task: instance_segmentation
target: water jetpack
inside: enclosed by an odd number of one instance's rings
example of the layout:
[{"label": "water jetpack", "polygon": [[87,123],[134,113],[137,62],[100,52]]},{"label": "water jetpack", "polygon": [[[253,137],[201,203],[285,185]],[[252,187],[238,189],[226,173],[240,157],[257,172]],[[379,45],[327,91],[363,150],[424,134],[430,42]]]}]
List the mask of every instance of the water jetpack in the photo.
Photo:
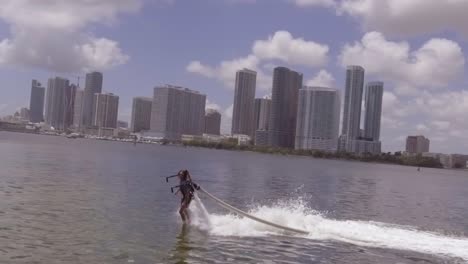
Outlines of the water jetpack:
[{"label": "water jetpack", "polygon": [[[262,219],[241,210],[233,206],[228,204],[220,199],[211,194],[202,188],[198,185],[190,181],[183,182],[183,184],[171,187],[171,192],[174,193],[174,189],[184,187],[189,184],[193,191],[197,190],[220,205],[222,207],[232,212],[237,214],[251,219],[258,222],[289,232],[296,233],[304,235],[308,235],[310,233],[307,231],[277,224],[267,220]],[[166,177],[166,182],[168,182],[168,179],[179,175],[174,175]]]},{"label": "water jetpack", "polygon": [[[200,190],[200,186],[197,184],[191,181],[187,181],[183,183],[182,184],[171,187],[171,193],[174,193],[174,189],[180,188],[185,186],[188,185],[193,189],[191,190]],[[175,177],[179,176],[177,175],[173,175],[166,177],[166,182],[169,182],[169,179]]]}]

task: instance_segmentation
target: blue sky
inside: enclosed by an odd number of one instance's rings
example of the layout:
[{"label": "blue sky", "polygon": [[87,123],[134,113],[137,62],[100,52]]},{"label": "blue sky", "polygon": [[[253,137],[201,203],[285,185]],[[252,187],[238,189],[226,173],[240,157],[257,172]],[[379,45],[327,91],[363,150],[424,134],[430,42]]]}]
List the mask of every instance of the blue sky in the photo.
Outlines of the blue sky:
[{"label": "blue sky", "polygon": [[431,138],[431,151],[448,153],[465,152],[468,147],[468,94],[465,64],[468,35],[468,20],[463,12],[468,9],[468,1],[438,0],[219,0],[81,0],[70,1],[50,0],[2,0],[0,8],[0,77],[2,81],[0,101],[0,116],[10,114],[20,107],[28,106],[31,79],[39,79],[44,85],[49,77],[62,76],[74,81],[88,70],[101,70],[104,74],[104,90],[120,96],[120,119],[129,120],[132,96],[152,96],[152,89],[155,85],[168,83],[188,87],[206,93],[210,104],[223,113],[223,130],[228,131],[230,124],[230,112],[233,99],[232,79],[236,68],[249,67],[259,71],[257,97],[268,95],[271,88],[272,67],[287,66],[303,73],[305,84],[331,86],[343,91],[344,81],[344,66],[351,64],[363,65],[366,70],[366,81],[383,80],[385,84],[382,136],[384,152],[404,149],[404,138],[410,134],[423,134]]}]

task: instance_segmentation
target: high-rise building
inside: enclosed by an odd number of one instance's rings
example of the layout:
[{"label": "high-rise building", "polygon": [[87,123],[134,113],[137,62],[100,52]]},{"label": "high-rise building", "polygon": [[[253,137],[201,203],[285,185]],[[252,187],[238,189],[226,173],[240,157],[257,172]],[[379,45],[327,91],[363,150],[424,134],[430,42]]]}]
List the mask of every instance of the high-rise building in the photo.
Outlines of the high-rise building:
[{"label": "high-rise building", "polygon": [[273,78],[272,99],[268,127],[269,125],[269,145],[275,147],[290,148],[294,148],[295,133],[296,127],[297,101],[299,89],[302,88],[303,75],[284,67],[278,67],[274,69]]},{"label": "high-rise building", "polygon": [[247,135],[253,137],[255,132],[254,115],[255,94],[256,86],[256,80],[257,72],[247,69],[243,69],[236,72],[235,90],[234,99],[233,109],[232,126],[232,135],[239,134]]},{"label": "high-rise building", "polygon": [[95,93],[101,93],[102,91],[103,78],[103,74],[99,72],[92,72],[87,74],[86,73],[86,78],[84,91],[83,112],[83,121],[82,119],[83,126],[89,126],[93,125],[93,112],[95,108],[94,105]]},{"label": "high-rise building", "polygon": [[131,123],[131,131],[136,133],[144,131],[150,130],[151,116],[152,107],[153,99],[148,97],[135,97],[133,100],[132,110]]},{"label": "high-rise building", "polygon": [[256,98],[255,101],[255,110],[254,112],[255,114],[254,118],[255,130],[268,130],[268,123],[270,115],[271,103],[271,99],[265,98]]},{"label": "high-rise building", "polygon": [[73,118],[74,103],[75,87],[70,85],[68,80],[60,77],[50,78],[48,81],[48,86],[46,96],[46,111],[45,120],[48,125],[58,130],[65,130],[72,124]]},{"label": "high-rise building", "polygon": [[364,135],[364,139],[375,141],[379,141],[380,139],[381,118],[382,110],[383,86],[383,82],[370,82],[366,84],[365,97],[365,106]]},{"label": "high-rise building", "polygon": [[29,105],[30,113],[30,121],[34,123],[38,123],[43,121],[44,119],[44,106],[45,92],[45,88],[41,86],[41,83],[36,80],[32,80],[32,84],[30,98],[30,107]]},{"label": "high-rise building", "polygon": [[406,142],[406,152],[413,154],[420,154],[425,152],[429,152],[430,140],[421,135],[417,136],[408,136]]},{"label": "high-rise building", "polygon": [[220,135],[221,118],[221,114],[217,111],[214,109],[207,109],[205,115],[205,128],[204,132],[205,134],[216,135]]},{"label": "high-rise building", "polygon": [[74,128],[80,129],[84,127],[83,123],[84,113],[84,105],[85,91],[82,89],[76,89],[75,96],[74,109],[73,124]]},{"label": "high-rise building", "polygon": [[75,104],[74,106],[75,100],[76,92],[78,89],[77,85],[73,84],[70,84],[68,89],[66,91],[67,98],[71,98],[69,100],[69,105],[65,114],[65,118],[66,128],[68,128],[72,126],[73,124],[74,114]]},{"label": "high-rise building", "polygon": [[165,85],[167,86],[155,87],[154,90],[154,94],[151,118],[151,131],[156,137],[160,137],[171,140],[180,140],[183,134],[190,135],[202,135],[204,131],[204,122],[205,112],[206,96],[196,91],[175,86]]},{"label": "high-rise building", "polygon": [[364,69],[360,66],[348,66],[346,72],[346,82],[343,114],[342,135],[345,135],[345,139],[357,139],[360,135],[360,127],[361,111],[362,99],[364,80]]},{"label": "high-rise building", "polygon": [[94,96],[94,100],[93,104],[94,106],[93,115],[93,119],[92,125],[101,128],[117,128],[118,109],[119,101],[119,97],[113,94],[106,94],[96,93]]},{"label": "high-rise building", "polygon": [[299,90],[295,147],[297,149],[309,149],[329,151],[337,151],[340,115],[340,99],[339,92],[335,89],[320,87],[305,87]]}]

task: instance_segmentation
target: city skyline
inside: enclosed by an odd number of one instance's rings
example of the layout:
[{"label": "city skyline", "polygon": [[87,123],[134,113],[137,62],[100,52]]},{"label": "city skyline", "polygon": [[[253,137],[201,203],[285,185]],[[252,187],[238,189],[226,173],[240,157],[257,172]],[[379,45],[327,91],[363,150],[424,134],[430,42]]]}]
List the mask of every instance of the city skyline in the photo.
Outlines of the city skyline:
[{"label": "city skyline", "polygon": [[[54,21],[47,20],[38,24],[36,20],[23,20],[14,14],[7,18],[3,13],[0,17],[4,23],[0,25],[0,39],[8,41],[8,53],[2,53],[0,78],[4,84],[3,95],[0,99],[0,116],[8,115],[28,105],[31,78],[46,84],[49,77],[62,76],[75,83],[77,74],[81,76],[80,87],[84,88],[84,74],[97,69],[105,74],[103,92],[113,92],[121,97],[120,119],[130,121],[132,98],[136,96],[151,96],[153,87],[159,84],[170,83],[193,88],[207,95],[209,103],[223,114],[223,132],[230,132],[229,121],[232,102],[234,71],[246,67],[258,71],[257,99],[269,94],[272,70],[275,66],[285,66],[304,74],[304,84],[326,83],[344,93],[344,77],[343,70],[346,65],[361,65],[367,70],[366,81],[381,80],[385,82],[382,113],[381,136],[384,152],[404,149],[406,135],[423,134],[432,139],[431,148],[439,152],[461,152],[466,149],[468,130],[464,117],[468,109],[467,72],[465,65],[467,42],[460,24],[447,22],[451,10],[462,9],[467,5],[461,2],[436,3],[442,20],[432,21],[427,8],[417,3],[413,6],[401,6],[394,15],[401,19],[389,20],[389,16],[375,17],[376,11],[385,6],[388,0],[352,13],[354,5],[319,5],[328,1],[300,5],[293,1],[201,1],[197,3],[184,3],[176,0],[152,5],[135,0],[135,5],[122,6],[106,1],[105,9],[113,12],[103,12],[103,7],[87,5],[86,15],[79,15],[69,11],[74,9],[57,8],[52,11],[62,14],[73,35],[68,35],[54,27]],[[223,19],[203,15],[188,23],[168,23],[170,17],[187,17],[189,10],[199,10],[204,14],[214,13],[223,14]],[[25,25],[25,30],[43,28],[47,34],[28,34],[36,39],[23,39],[8,29],[20,24]],[[15,7],[30,10],[31,5],[47,17],[49,8],[27,2],[14,2]],[[397,24],[410,18],[417,18],[427,22],[408,27]],[[40,57],[31,57],[14,46],[28,47]],[[273,15],[258,24],[258,16],[265,10]],[[140,27],[142,21],[157,27],[156,32]],[[250,26],[245,30],[237,20],[240,15]],[[79,54],[69,51],[68,47],[84,47]],[[76,1],[74,8],[83,6],[82,1]],[[68,40],[54,44],[53,39]],[[340,16],[335,15],[338,8],[343,11]],[[198,35],[199,28],[204,28],[202,35]],[[194,40],[187,44],[186,38]]]}]

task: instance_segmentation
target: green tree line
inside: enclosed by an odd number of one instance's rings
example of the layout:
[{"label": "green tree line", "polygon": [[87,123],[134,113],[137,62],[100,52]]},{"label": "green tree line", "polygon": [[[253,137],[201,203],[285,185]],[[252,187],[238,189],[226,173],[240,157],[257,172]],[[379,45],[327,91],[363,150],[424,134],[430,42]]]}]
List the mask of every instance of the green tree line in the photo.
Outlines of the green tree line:
[{"label": "green tree line", "polygon": [[243,145],[238,145],[236,139],[232,139],[220,142],[192,141],[185,141],[181,143],[185,146],[192,147],[201,147],[205,148],[229,150],[248,151],[270,154],[288,155],[307,156],[318,158],[330,159],[349,160],[368,162],[384,163],[433,168],[443,168],[443,166],[438,159],[428,157],[424,157],[420,155],[410,156],[405,156],[401,155],[401,152],[376,154],[366,153],[361,155],[345,152],[329,152],[317,150],[298,150],[282,148],[278,148],[265,146]]}]

